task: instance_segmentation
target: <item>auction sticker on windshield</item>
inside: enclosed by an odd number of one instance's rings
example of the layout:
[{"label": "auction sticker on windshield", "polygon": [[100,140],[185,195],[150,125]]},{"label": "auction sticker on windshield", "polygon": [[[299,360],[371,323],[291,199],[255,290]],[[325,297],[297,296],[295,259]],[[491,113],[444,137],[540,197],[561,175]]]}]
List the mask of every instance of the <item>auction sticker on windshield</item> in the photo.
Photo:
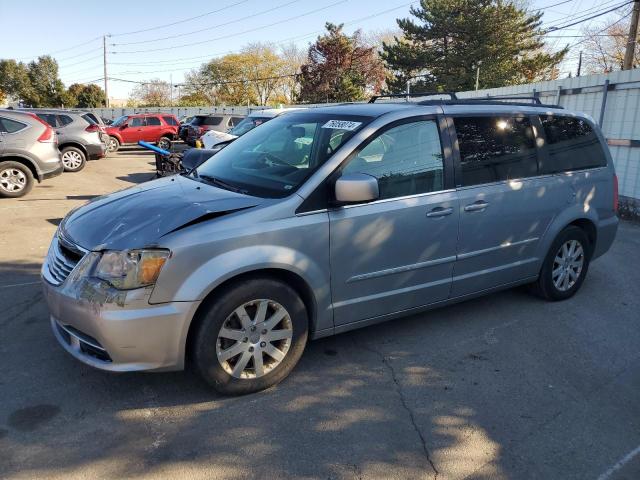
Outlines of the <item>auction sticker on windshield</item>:
[{"label": "auction sticker on windshield", "polygon": [[330,120],[321,127],[323,128],[336,129],[340,129],[350,131],[357,129],[361,124],[361,122],[348,121],[340,120]]}]

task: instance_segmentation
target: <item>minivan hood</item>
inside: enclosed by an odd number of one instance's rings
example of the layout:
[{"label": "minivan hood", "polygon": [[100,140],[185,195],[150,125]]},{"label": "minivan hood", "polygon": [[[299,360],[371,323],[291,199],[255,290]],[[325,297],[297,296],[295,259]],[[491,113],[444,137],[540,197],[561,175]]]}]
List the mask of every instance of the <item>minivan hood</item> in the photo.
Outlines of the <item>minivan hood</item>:
[{"label": "minivan hood", "polygon": [[263,199],[240,194],[218,188],[177,175],[143,183],[144,184],[97,198],[68,214],[59,227],[62,235],[85,249],[94,250],[112,249],[117,250],[146,247],[156,244],[161,237],[171,232],[192,224],[258,205]]}]

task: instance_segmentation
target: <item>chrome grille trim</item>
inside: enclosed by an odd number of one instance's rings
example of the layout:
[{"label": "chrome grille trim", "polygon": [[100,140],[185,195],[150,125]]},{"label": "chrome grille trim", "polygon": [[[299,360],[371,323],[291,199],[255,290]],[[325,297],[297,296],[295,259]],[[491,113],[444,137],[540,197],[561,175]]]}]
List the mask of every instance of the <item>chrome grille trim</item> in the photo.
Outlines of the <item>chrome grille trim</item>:
[{"label": "chrome grille trim", "polygon": [[[84,256],[87,251],[65,239],[62,236],[58,235],[53,239],[47,259],[47,268],[50,275],[48,279],[53,285],[61,285],[71,273],[76,266]],[[65,254],[60,247],[62,245],[66,249],[78,255],[77,259],[71,258]]]}]

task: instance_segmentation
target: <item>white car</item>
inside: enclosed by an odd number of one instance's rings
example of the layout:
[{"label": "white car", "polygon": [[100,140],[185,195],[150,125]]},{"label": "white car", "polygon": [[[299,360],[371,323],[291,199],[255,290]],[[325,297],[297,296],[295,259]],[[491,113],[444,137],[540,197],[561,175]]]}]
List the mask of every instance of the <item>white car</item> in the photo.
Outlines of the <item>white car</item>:
[{"label": "white car", "polygon": [[201,137],[201,141],[204,149],[212,149],[219,143],[234,139],[244,134],[263,123],[276,117],[289,112],[302,110],[306,108],[280,108],[276,109],[267,109],[255,111],[251,113],[239,123],[227,132],[223,132],[210,130]]}]

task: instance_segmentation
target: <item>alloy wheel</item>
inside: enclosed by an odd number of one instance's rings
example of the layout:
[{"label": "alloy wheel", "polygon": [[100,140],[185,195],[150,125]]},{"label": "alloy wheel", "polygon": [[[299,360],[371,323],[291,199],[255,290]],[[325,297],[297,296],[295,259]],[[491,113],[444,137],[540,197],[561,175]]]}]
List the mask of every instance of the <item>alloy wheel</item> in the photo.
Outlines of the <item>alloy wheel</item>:
[{"label": "alloy wheel", "polygon": [[579,278],[583,268],[585,259],[584,249],[581,243],[577,240],[571,240],[567,241],[561,246],[556,255],[553,262],[552,275],[552,280],[556,288],[560,291],[564,292],[572,288]]},{"label": "alloy wheel", "polygon": [[108,151],[111,152],[115,151],[117,148],[117,140],[111,137],[108,142]]},{"label": "alloy wheel", "polygon": [[171,143],[170,141],[165,139],[161,139],[158,143],[158,147],[162,149],[167,150],[170,148],[171,148]]},{"label": "alloy wheel", "polygon": [[18,169],[14,168],[8,168],[0,171],[0,187],[4,190],[8,192],[13,193],[18,192],[24,189],[27,183],[27,178],[25,174]]},{"label": "alloy wheel", "polygon": [[80,167],[83,163],[83,159],[82,155],[78,152],[74,150],[68,150],[62,154],[62,160],[64,167],[70,170],[74,170]]},{"label": "alloy wheel", "polygon": [[231,376],[242,379],[253,379],[262,377],[277,367],[284,359],[292,344],[293,327],[290,315],[284,307],[275,301],[267,299],[260,299],[247,302],[237,308],[228,316],[218,334],[216,344],[216,352],[218,361],[224,370]]}]

